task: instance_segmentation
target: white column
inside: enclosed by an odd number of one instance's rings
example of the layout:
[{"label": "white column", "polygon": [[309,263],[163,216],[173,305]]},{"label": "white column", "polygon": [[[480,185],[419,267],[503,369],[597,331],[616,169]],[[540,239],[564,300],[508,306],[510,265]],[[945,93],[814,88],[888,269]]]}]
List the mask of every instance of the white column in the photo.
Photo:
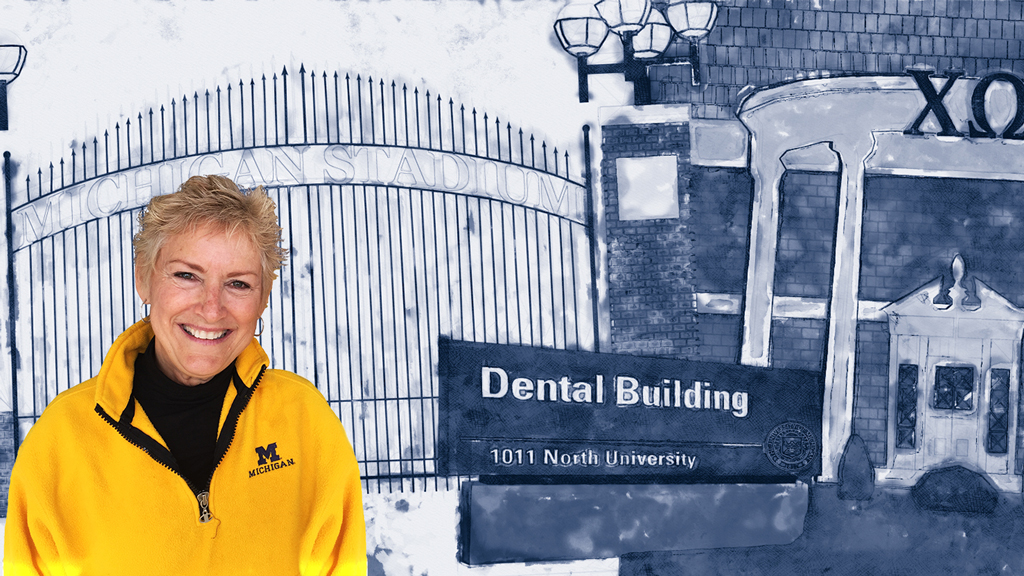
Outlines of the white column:
[{"label": "white column", "polygon": [[852,432],[855,363],[863,208],[863,189],[866,158],[873,149],[871,138],[863,140],[848,140],[840,145],[833,143],[832,148],[838,152],[841,165],[840,174],[831,298],[828,310],[828,338],[826,343],[825,386],[822,420],[822,471],[819,480],[826,482],[838,481],[838,469],[843,450]]},{"label": "white column", "polygon": [[[788,151],[825,142],[840,156],[840,186],[837,205],[836,240],[828,315],[822,423],[822,482],[835,482],[838,478],[838,464],[852,429],[857,317],[865,161],[874,148],[874,133],[902,132],[924,106],[924,99],[911,77],[883,77],[851,77],[808,80],[753,93],[741,105],[737,115],[752,135],[751,170],[755,184],[753,211],[751,217],[751,241],[746,291],[741,361],[746,364],[766,366],[770,364],[772,301],[778,225],[779,187],[783,169],[781,159]],[[963,90],[947,98],[952,102],[964,95]]]},{"label": "white column", "polygon": [[741,364],[766,367],[770,365],[770,351],[775,271],[778,237],[781,180],[785,171],[778,148],[760,146],[756,134],[752,137],[750,170],[754,181],[753,201],[750,219],[750,243],[746,278],[741,356]]}]

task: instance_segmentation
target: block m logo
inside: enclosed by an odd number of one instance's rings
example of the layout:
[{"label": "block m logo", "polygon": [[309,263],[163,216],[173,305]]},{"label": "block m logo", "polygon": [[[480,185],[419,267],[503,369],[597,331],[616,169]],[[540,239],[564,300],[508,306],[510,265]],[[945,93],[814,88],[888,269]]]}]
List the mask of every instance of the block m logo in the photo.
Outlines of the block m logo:
[{"label": "block m logo", "polygon": [[259,458],[258,465],[263,465],[269,462],[279,461],[280,459],[276,452],[276,443],[271,443],[264,447],[257,446],[255,450]]}]

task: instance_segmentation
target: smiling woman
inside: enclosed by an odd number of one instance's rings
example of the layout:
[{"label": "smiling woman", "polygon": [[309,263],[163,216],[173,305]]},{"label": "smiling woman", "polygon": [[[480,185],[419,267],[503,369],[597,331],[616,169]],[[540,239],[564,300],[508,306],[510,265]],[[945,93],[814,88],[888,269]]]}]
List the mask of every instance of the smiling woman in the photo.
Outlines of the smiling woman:
[{"label": "smiling woman", "polygon": [[189,178],[176,193],[154,198],[139,217],[139,233],[134,237],[136,290],[151,313],[120,336],[109,351],[98,375],[54,399],[24,440],[12,473],[3,571],[8,574],[238,574],[366,574],[365,535],[357,462],[339,419],[313,385],[291,372],[268,369],[268,357],[253,336],[284,258],[274,204],[260,187],[243,193],[228,178],[210,176]]},{"label": "smiling woman", "polygon": [[216,224],[199,224],[191,235],[176,234],[167,240],[149,273],[140,268],[136,274],[137,289],[144,303],[154,302],[149,319],[155,334],[155,349],[157,362],[162,372],[180,384],[191,386],[206,382],[232,362],[250,342],[259,318],[266,307],[270,290],[263,290],[264,280],[255,246],[241,233],[232,234]]}]

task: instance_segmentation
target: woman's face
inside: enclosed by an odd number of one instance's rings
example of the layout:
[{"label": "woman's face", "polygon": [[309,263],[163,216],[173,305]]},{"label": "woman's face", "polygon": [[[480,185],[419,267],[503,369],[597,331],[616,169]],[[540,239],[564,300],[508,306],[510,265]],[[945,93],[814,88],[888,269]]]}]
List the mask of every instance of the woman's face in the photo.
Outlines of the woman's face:
[{"label": "woman's face", "polygon": [[169,237],[159,252],[149,278],[136,277],[138,292],[143,301],[151,304],[150,320],[155,336],[158,365],[166,375],[178,383],[191,386],[206,382],[229,365],[251,341],[259,318],[267,304],[270,289],[264,291],[260,254],[248,239],[238,234],[229,236],[222,228],[211,225],[202,225],[193,232]]}]

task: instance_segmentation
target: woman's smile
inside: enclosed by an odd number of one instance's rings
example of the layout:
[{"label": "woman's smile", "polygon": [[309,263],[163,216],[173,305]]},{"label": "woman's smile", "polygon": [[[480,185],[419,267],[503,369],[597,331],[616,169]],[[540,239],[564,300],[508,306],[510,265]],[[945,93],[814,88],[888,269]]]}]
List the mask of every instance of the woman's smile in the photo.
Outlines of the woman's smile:
[{"label": "woman's smile", "polygon": [[230,333],[230,330],[206,330],[183,324],[179,326],[189,335],[199,340],[208,341],[217,341],[223,339],[226,335]]}]

